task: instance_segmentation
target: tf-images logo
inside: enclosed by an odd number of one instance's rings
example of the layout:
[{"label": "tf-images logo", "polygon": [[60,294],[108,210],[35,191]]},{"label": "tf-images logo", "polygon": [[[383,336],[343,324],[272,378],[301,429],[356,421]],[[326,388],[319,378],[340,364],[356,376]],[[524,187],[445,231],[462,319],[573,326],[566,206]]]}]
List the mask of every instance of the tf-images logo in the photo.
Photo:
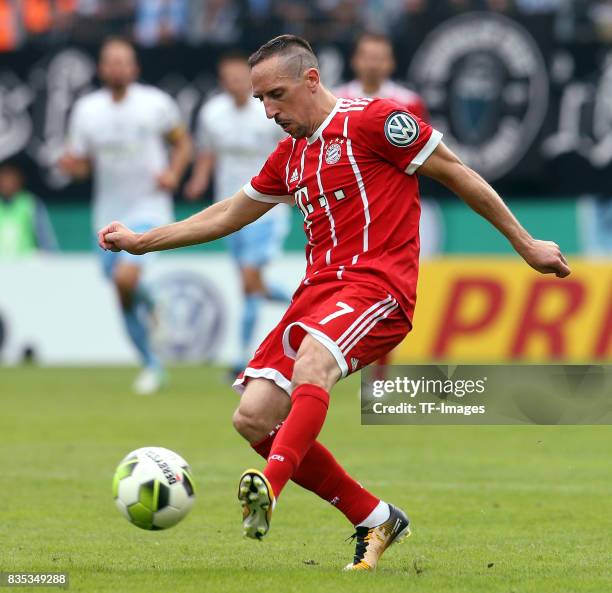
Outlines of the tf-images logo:
[{"label": "tf-images logo", "polygon": [[407,74],[422,94],[435,127],[444,133],[445,141],[463,160],[490,180],[496,180],[512,170],[526,154],[540,130],[548,108],[548,77],[544,59],[532,36],[519,24],[503,16],[487,13],[470,13],[447,20],[431,32],[415,54]]}]

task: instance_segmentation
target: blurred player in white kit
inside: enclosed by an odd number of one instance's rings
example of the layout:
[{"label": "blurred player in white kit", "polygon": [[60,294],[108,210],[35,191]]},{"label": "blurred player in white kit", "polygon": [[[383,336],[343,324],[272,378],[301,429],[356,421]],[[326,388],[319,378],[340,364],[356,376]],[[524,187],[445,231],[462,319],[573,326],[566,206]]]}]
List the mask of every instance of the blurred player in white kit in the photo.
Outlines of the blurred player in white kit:
[{"label": "blurred player in white kit", "polygon": [[[58,163],[62,170],[74,178],[84,178],[93,174],[94,188],[93,211],[93,229],[97,228],[110,219],[116,219],[143,231],[173,221],[172,194],[176,189],[192,155],[191,141],[182,122],[178,107],[171,97],[157,88],[136,82],[139,71],[135,50],[131,44],[121,39],[113,38],[106,41],[101,48],[98,74],[104,87],[79,99],[75,104],[70,119],[66,151]],[[140,394],[151,394],[161,388],[165,381],[164,369],[152,349],[150,341],[150,321],[153,303],[142,277],[142,268],[150,259],[150,255],[138,256],[99,250],[105,276],[112,281],[116,289],[127,333],[141,359],[143,368],[134,383],[134,390]]]},{"label": "blurred player in white kit", "polygon": [[[214,177],[214,200],[218,201],[233,195],[243,186],[245,180],[258,173],[267,157],[286,134],[272,121],[268,120],[257,99],[252,98],[250,71],[246,57],[238,53],[228,53],[218,62],[219,80],[223,92],[213,97],[203,105],[198,116],[197,131],[198,154],[192,176],[185,187],[186,196],[193,200],[198,199],[208,188],[211,178]],[[230,252],[240,271],[244,301],[240,326],[240,352],[230,372],[232,382],[252,355],[250,347],[263,300],[290,303],[290,294],[285,289],[264,279],[263,269],[280,251],[289,226],[289,206],[280,205],[256,221],[226,238]]]}]

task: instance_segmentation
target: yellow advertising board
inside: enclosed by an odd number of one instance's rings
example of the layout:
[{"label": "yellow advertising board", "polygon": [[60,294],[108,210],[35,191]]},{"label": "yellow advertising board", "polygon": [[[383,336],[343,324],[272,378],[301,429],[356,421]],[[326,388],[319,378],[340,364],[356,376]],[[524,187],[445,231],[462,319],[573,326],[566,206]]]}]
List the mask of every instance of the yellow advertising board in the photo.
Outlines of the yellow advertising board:
[{"label": "yellow advertising board", "polygon": [[448,257],[424,262],[421,267],[413,330],[393,354],[393,363],[434,361],[497,362],[520,360],[533,362],[556,361],[579,362],[612,361],[612,260],[602,261],[571,260],[572,275],[564,279],[540,275],[517,258],[481,258]]}]

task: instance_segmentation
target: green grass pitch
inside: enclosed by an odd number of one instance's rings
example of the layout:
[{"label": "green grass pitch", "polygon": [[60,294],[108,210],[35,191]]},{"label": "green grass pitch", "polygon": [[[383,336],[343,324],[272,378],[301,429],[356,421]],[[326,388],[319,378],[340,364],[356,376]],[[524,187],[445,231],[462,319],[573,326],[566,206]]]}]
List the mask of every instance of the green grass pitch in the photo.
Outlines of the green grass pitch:
[{"label": "green grass pitch", "polygon": [[[415,532],[404,544],[389,549],[375,574],[345,574],[339,569],[352,558],[353,546],[343,540],[353,531],[338,511],[294,485],[288,486],[277,507],[268,537],[262,543],[242,539],[239,505],[235,497],[237,479],[244,468],[263,464],[231,428],[231,414],[239,399],[220,379],[220,369],[202,367],[173,369],[170,389],[154,397],[137,397],[128,392],[134,369],[0,369],[0,447],[2,495],[0,502],[0,571],[69,571],[70,591],[87,593],[192,592],[359,592],[363,591],[449,593],[601,593],[612,590],[612,482],[611,427],[360,427],[357,378],[342,382],[333,392],[330,412],[321,439],[365,486],[409,512]],[[111,479],[115,466],[130,449],[153,444],[176,450],[193,465],[199,498],[186,521],[165,532],[145,532],[129,524],[115,509],[111,494]]]}]

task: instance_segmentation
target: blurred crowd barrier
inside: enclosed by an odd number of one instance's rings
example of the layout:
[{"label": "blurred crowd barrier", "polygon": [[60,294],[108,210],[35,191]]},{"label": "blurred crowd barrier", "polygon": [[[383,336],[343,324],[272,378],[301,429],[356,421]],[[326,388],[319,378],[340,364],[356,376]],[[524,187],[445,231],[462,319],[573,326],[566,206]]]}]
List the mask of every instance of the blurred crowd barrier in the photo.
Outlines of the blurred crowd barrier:
[{"label": "blurred crowd barrier", "polygon": [[[451,255],[422,262],[413,330],[393,354],[392,363],[454,362],[497,363],[512,361],[592,363],[612,361],[612,268],[610,261],[569,258],[573,275],[563,280],[537,274],[517,258],[501,255],[482,257]],[[100,273],[98,260],[91,254],[51,254],[0,262],[0,362],[13,365],[29,359],[46,365],[77,364],[135,364],[135,357],[124,335],[118,309],[112,305],[115,295]],[[239,278],[227,253],[191,254],[164,254],[149,268],[147,277],[156,301],[156,324],[153,336],[155,348],[165,360],[180,363],[197,363],[207,361],[230,365],[238,348],[238,315],[241,305]],[[277,259],[266,272],[272,280],[296,288],[304,272],[304,255],[294,252]],[[259,342],[284,314],[283,306],[266,305],[253,342]]]}]

